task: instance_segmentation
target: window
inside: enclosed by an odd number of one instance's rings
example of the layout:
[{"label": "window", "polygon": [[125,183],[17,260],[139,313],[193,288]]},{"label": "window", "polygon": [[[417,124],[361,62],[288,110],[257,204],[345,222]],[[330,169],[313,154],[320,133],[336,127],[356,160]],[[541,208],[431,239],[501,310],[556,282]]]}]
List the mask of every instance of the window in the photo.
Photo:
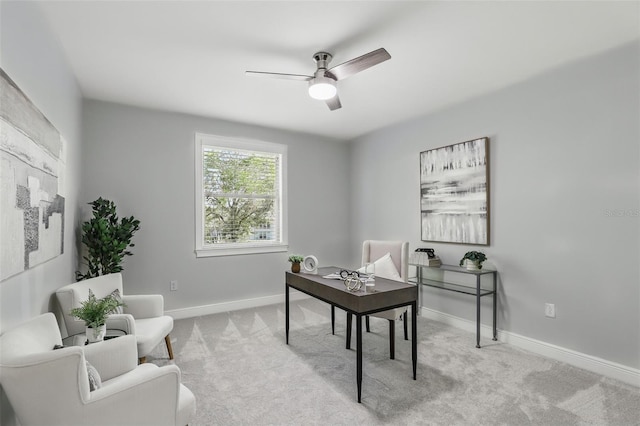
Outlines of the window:
[{"label": "window", "polygon": [[286,190],[286,162],[287,146],[279,144],[200,134],[196,135],[196,257],[287,251]]}]

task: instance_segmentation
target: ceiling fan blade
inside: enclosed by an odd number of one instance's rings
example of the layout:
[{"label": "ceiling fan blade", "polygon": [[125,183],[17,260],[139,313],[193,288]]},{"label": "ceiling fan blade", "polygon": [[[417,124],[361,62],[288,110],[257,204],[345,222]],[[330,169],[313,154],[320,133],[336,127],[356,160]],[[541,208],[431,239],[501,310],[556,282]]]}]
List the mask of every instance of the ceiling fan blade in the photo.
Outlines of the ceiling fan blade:
[{"label": "ceiling fan blade", "polygon": [[366,69],[385,61],[391,58],[390,54],[383,47],[338,65],[328,70],[327,72],[333,75],[337,80],[341,80]]},{"label": "ceiling fan blade", "polygon": [[282,79],[303,81],[307,81],[311,80],[314,76],[299,75],[295,74],[275,73],[269,72],[249,71],[244,72],[247,76],[251,76],[268,77]]},{"label": "ceiling fan blade", "polygon": [[332,98],[328,99],[325,101],[331,111],[341,108],[341,103],[338,95],[337,94]]}]

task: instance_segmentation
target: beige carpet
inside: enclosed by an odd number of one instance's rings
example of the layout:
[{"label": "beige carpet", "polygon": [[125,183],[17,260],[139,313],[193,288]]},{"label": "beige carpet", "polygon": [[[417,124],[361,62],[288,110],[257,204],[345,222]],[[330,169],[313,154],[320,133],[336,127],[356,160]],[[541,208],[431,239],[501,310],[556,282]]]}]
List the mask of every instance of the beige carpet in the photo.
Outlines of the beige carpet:
[{"label": "beige carpet", "polygon": [[[565,364],[528,353],[503,343],[484,340],[482,349],[475,349],[475,335],[443,324],[418,317],[418,369],[416,382],[411,377],[411,343],[402,339],[401,324],[397,324],[395,361],[388,358],[388,326],[385,320],[371,318],[372,332],[363,334],[363,381],[362,404],[357,403],[355,375],[355,350],[345,350],[345,314],[337,309],[336,335],[331,335],[329,306],[314,299],[292,302],[290,340],[288,347],[284,342],[284,304],[176,321],[172,337],[176,364],[182,369],[182,381],[196,394],[198,413],[194,425],[355,425],[640,425],[640,389]],[[148,359],[160,366],[169,362],[164,345],[159,345]]]}]

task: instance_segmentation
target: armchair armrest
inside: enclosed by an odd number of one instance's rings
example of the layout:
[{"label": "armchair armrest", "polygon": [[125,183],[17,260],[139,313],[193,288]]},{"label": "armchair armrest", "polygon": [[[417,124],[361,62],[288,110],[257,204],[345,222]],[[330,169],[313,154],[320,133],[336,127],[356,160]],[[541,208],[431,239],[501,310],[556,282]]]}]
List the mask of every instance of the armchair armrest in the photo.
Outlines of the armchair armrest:
[{"label": "armchair armrest", "polygon": [[100,374],[101,379],[105,381],[131,371],[135,369],[138,363],[136,336],[130,335],[120,337],[100,342],[90,344],[83,347],[85,359],[97,369]]},{"label": "armchair armrest", "polygon": [[133,316],[129,314],[112,314],[107,317],[106,322],[107,329],[112,330],[120,330],[124,332],[128,335],[135,335],[136,331],[135,326],[135,320]]},{"label": "armchair armrest", "polygon": [[123,308],[125,313],[133,315],[133,317],[137,319],[158,317],[164,315],[164,300],[162,295],[123,295],[123,302],[127,305]]}]

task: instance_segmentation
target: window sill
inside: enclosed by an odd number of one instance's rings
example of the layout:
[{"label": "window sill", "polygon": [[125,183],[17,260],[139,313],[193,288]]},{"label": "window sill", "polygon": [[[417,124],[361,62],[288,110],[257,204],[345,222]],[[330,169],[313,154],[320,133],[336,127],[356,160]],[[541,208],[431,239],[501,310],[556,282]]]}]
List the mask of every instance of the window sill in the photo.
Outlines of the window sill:
[{"label": "window sill", "polygon": [[240,255],[259,254],[281,252],[285,252],[289,249],[287,244],[272,245],[257,246],[229,247],[201,248],[195,249],[196,258],[207,257],[227,256]]}]

